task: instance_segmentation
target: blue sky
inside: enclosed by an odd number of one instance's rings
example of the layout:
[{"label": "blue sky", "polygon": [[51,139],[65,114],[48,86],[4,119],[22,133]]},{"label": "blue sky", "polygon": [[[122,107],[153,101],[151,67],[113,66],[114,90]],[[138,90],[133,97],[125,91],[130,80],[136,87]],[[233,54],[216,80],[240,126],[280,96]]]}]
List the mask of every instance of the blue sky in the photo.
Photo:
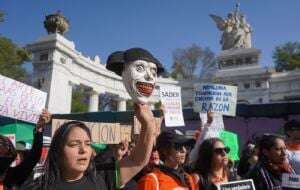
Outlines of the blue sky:
[{"label": "blue sky", "polygon": [[[98,54],[102,61],[106,61],[107,56],[112,52],[118,50],[124,50],[133,47],[142,47],[151,51],[169,70],[172,64],[172,51],[178,48],[183,48],[195,43],[205,47],[210,47],[217,55],[220,51],[219,39],[221,35],[214,23],[208,15],[212,13],[224,17],[233,10],[236,2],[235,0],[34,0],[0,0],[0,9],[6,13],[6,21],[0,25],[0,34],[10,38],[15,42],[22,45],[32,42],[38,38],[47,35],[43,26],[43,22],[46,15],[53,13],[59,10],[70,20],[71,25],[70,30],[66,35],[67,38],[75,42],[77,50],[88,56],[93,57]],[[248,21],[252,26],[254,30],[252,37],[254,47],[262,50],[262,55],[261,64],[265,66],[272,66],[272,52],[275,46],[290,41],[300,41],[300,27],[299,23],[300,15],[300,0],[241,0],[241,10],[247,17]]]}]

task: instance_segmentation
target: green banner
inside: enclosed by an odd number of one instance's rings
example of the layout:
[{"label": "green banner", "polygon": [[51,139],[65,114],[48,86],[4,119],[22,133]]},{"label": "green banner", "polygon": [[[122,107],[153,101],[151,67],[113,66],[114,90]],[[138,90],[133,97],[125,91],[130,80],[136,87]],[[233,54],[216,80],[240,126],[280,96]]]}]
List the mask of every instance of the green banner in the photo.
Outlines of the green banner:
[{"label": "green banner", "polygon": [[238,138],[237,134],[228,131],[222,130],[224,131],[220,132],[219,138],[222,139],[225,145],[226,146],[230,148],[230,151],[228,155],[228,158],[235,161],[238,160],[239,160],[239,147]]}]

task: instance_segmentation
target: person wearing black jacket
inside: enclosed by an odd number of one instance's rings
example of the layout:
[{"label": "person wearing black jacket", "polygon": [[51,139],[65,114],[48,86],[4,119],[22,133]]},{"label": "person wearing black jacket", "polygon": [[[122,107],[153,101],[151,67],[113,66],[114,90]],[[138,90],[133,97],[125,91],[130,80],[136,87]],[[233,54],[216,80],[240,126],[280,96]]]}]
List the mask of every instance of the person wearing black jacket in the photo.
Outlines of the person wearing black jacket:
[{"label": "person wearing black jacket", "polygon": [[0,189],[10,189],[15,186],[21,186],[31,174],[35,166],[41,157],[43,141],[43,130],[45,125],[50,119],[50,115],[47,111],[43,111],[41,115],[34,131],[34,139],[32,148],[30,152],[18,166],[14,167],[10,167],[11,164],[15,159],[17,155],[14,147],[8,138],[0,135]]},{"label": "person wearing black jacket", "polygon": [[287,149],[283,138],[279,136],[275,135],[267,134],[262,137],[259,143],[259,159],[257,163],[253,169],[247,174],[245,178],[253,179],[256,190],[265,190],[282,189],[282,173],[289,173],[293,175],[294,171],[289,163],[287,158],[286,149]]}]

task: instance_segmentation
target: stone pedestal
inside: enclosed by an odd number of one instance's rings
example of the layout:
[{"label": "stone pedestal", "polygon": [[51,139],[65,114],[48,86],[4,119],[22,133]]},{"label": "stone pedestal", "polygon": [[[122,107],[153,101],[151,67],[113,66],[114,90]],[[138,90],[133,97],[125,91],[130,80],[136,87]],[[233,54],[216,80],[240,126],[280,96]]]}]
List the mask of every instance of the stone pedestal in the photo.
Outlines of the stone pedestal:
[{"label": "stone pedestal", "polygon": [[239,67],[243,67],[256,66],[259,64],[259,60],[261,52],[259,49],[253,48],[245,48],[241,49],[235,49],[225,50],[221,52],[217,58],[218,62],[219,69],[227,69]]}]

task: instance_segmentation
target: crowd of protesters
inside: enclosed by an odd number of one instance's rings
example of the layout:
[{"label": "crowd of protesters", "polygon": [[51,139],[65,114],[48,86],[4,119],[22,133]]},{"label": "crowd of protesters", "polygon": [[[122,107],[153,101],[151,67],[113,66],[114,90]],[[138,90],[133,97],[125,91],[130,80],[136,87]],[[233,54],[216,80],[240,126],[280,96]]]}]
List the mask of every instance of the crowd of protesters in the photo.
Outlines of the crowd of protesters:
[{"label": "crowd of protesters", "polygon": [[104,189],[161,190],[183,189],[190,190],[217,190],[219,184],[243,179],[252,179],[257,190],[264,190],[281,189],[282,183],[282,174],[300,174],[300,122],[296,120],[288,121],[284,126],[285,135],[281,136],[273,134],[262,134],[253,141],[246,144],[241,154],[239,162],[232,161],[227,157],[230,150],[220,138],[213,136],[209,136],[210,125],[213,120],[213,114],[208,112],[208,122],[203,124],[198,139],[191,139],[173,130],[159,131],[161,122],[156,121],[148,105],[144,104],[135,104],[135,114],[142,127],[138,140],[131,142],[124,141],[116,145],[109,145],[107,149],[97,154],[93,150],[91,146],[92,142],[91,133],[88,127],[81,122],[75,121],[64,123],[53,135],[47,158],[45,162],[43,174],[34,180],[32,176],[33,169],[40,159],[42,148],[42,137],[45,126],[50,120],[51,115],[46,111],[42,113],[34,131],[34,139],[31,151],[23,158],[21,163],[11,168],[11,163],[17,158],[17,152],[9,139],[0,135],[0,190],[22,189],[51,190],[75,190],[84,189],[91,190]]}]

